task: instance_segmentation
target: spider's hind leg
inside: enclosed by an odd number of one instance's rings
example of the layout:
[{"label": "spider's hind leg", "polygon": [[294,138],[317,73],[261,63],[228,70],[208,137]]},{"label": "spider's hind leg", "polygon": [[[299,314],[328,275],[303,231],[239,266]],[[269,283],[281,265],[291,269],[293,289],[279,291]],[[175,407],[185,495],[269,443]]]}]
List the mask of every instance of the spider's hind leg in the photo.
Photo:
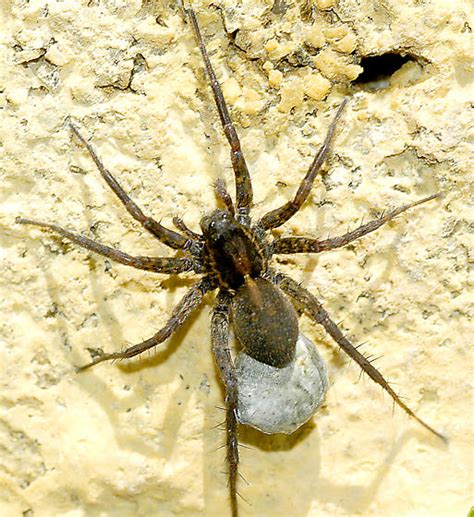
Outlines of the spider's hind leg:
[{"label": "spider's hind leg", "polygon": [[298,302],[312,319],[323,326],[326,331],[342,349],[348,355],[359,364],[362,369],[371,379],[377,383],[388,393],[395,403],[424,427],[447,443],[446,437],[441,433],[437,431],[420,418],[403,402],[383,376],[364,355],[360,353],[357,349],[343,334],[337,325],[330,317],[319,301],[310,293],[295,281],[285,275],[279,273],[275,275],[274,279],[285,293]]},{"label": "spider's hind leg", "polygon": [[225,390],[226,419],[227,449],[227,459],[229,471],[229,485],[232,517],[237,517],[238,513],[237,498],[237,483],[239,456],[238,445],[238,420],[237,416],[238,402],[238,388],[236,372],[230,352],[229,347],[229,335],[230,301],[229,297],[225,292],[220,292],[218,296],[216,305],[213,312],[211,324],[212,349]]},{"label": "spider's hind leg", "polygon": [[201,281],[192,287],[184,296],[175,308],[165,326],[158,331],[154,336],[142,342],[132,346],[121,352],[100,355],[88,364],[78,368],[80,372],[102,362],[109,360],[116,360],[129,359],[138,355],[160,344],[170,337],[176,330],[182,326],[191,314],[200,304],[205,293],[211,289],[211,284],[208,278],[204,277]]}]

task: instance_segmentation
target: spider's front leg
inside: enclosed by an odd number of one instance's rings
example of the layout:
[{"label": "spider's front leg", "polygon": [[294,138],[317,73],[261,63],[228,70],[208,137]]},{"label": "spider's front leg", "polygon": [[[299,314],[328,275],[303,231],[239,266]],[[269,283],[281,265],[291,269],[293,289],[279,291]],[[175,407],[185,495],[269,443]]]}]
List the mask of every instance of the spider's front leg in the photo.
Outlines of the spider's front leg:
[{"label": "spider's front leg", "polygon": [[301,183],[294,198],[280,207],[269,212],[263,216],[257,224],[258,227],[268,230],[278,227],[282,225],[298,212],[308,197],[317,174],[324,163],[330,151],[333,138],[337,123],[342,114],[344,108],[348,101],[347,97],[340,105],[336,114],[327,131],[325,139],[314,159],[307,173]]},{"label": "spider's front leg", "polygon": [[229,470],[229,485],[232,517],[237,517],[238,513],[237,498],[237,481],[239,457],[238,446],[238,419],[237,415],[238,403],[238,387],[237,376],[229,348],[229,330],[230,308],[230,298],[228,294],[224,292],[220,292],[217,298],[217,302],[212,315],[211,328],[212,348],[213,352],[225,390],[227,449],[227,459]]},{"label": "spider's front leg", "polygon": [[347,354],[358,363],[365,373],[388,393],[395,403],[424,427],[447,443],[447,438],[441,433],[437,431],[416,415],[397,395],[383,376],[364,355],[360,353],[357,349],[343,334],[335,322],[334,322],[318,300],[310,293],[295,281],[283,274],[277,273],[273,279],[285,293],[297,301],[314,321],[322,325],[327,332],[342,349]]},{"label": "spider's front leg", "polygon": [[204,62],[206,73],[210,83],[224,133],[229,143],[231,150],[231,161],[234,172],[236,185],[236,196],[237,214],[242,223],[246,223],[248,218],[253,199],[253,193],[250,175],[243,153],[238,135],[230,117],[226,103],[220,86],[209,58],[204,41],[201,34],[195,11],[189,6],[182,6],[190,21]]},{"label": "spider's front leg", "polygon": [[101,244],[86,237],[70,231],[57,225],[18,217],[15,221],[19,224],[29,225],[47,229],[56,233],[80,246],[93,252],[108,258],[118,263],[138,269],[167,274],[176,274],[186,272],[192,270],[194,266],[194,260],[189,258],[161,257],[132,256],[125,253],[120,250]]},{"label": "spider's front leg", "polygon": [[185,295],[174,309],[171,316],[165,326],[149,339],[128,348],[123,351],[109,354],[102,354],[91,362],[77,369],[82,371],[104,361],[127,359],[134,357],[162,343],[173,334],[176,330],[182,326],[191,314],[200,304],[205,293],[211,289],[211,283],[208,277],[204,277],[201,281],[192,287]]},{"label": "spider's front leg", "polygon": [[438,193],[421,199],[415,202],[405,205],[399,207],[374,220],[362,225],[354,230],[338,237],[321,240],[303,237],[286,237],[275,240],[273,244],[273,253],[278,254],[307,253],[317,253],[342,247],[376,230],[393,219],[397,216],[410,209],[421,204],[440,197],[442,195]]},{"label": "spider's front leg", "polygon": [[131,216],[136,220],[148,231],[163,243],[168,246],[174,249],[184,249],[188,244],[188,239],[176,232],[165,227],[160,223],[154,219],[145,215],[135,202],[130,198],[107,168],[105,166],[97,154],[94,148],[80,132],[74,124],[70,123],[70,127],[79,140],[84,144],[103,178],[122,203]]}]

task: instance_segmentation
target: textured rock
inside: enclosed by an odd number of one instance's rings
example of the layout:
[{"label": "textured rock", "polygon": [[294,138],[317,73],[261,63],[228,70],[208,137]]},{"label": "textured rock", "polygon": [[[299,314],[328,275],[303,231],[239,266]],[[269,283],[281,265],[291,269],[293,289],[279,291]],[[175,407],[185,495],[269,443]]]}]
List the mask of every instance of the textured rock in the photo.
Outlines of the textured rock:
[{"label": "textured rock", "polygon": [[[153,356],[127,366],[103,365],[77,376],[73,366],[89,361],[91,347],[112,351],[151,336],[163,323],[191,281],[170,279],[108,263],[40,231],[14,225],[18,215],[56,222],[132,253],[161,255],[169,252],[134,224],[102,181],[90,158],[70,133],[66,120],[71,117],[93,141],[101,157],[142,208],[168,225],[176,213],[196,230],[199,217],[215,205],[211,184],[220,175],[233,184],[228,153],[191,33],[174,3],[131,0],[46,2],[17,0],[0,2],[0,209],[2,274],[0,278],[0,514],[5,516],[100,515],[120,516],[225,515],[228,509],[226,480],[223,474],[223,434],[212,428],[222,420],[222,396],[210,354],[209,299],[198,317]],[[314,292],[355,343],[368,342],[363,351],[384,357],[376,364],[418,414],[451,438],[447,448],[399,411],[367,378],[357,384],[359,372],[319,328],[300,317],[301,329],[316,345],[328,363],[331,385],[325,403],[313,420],[289,438],[243,432],[242,473],[251,483],[239,489],[252,506],[241,503],[242,516],[278,515],[447,516],[468,514],[472,489],[472,328],[468,268],[472,255],[472,106],[472,3],[467,0],[386,1],[224,2],[195,4],[219,79],[231,89],[231,108],[255,184],[255,214],[261,214],[290,198],[312,159],[331,117],[345,95],[352,97],[337,136],[334,152],[304,209],[278,233],[316,236],[338,235],[384,210],[442,190],[444,199],[419,208],[353,245],[318,257],[288,256],[275,263]],[[388,53],[405,54],[409,60],[375,89],[351,83],[362,70],[361,58]]]}]

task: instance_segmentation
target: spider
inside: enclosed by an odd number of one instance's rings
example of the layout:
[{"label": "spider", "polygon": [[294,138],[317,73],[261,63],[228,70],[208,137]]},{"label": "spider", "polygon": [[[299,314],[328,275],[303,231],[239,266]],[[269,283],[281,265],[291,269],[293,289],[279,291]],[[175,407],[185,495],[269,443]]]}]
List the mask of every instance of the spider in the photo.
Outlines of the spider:
[{"label": "spider", "polygon": [[161,242],[179,253],[176,257],[132,256],[56,225],[18,217],[18,223],[47,229],[80,246],[120,264],[156,273],[172,275],[191,272],[201,277],[188,291],[174,309],[165,326],[148,339],[120,352],[100,353],[78,370],[84,370],[104,361],[130,359],[161,344],[179,328],[200,305],[205,294],[217,289],[211,321],[212,350],[225,393],[225,425],[230,504],[233,517],[238,515],[237,492],[238,469],[239,383],[229,345],[231,324],[237,341],[251,358],[275,368],[283,368],[293,360],[299,332],[297,314],[293,304],[300,306],[315,323],[320,324],[345,353],[355,361],[367,375],[384,389],[396,404],[428,430],[445,441],[444,436],[421,419],[402,401],[382,375],[364,355],[347,339],[317,298],[298,283],[270,266],[272,255],[279,254],[317,253],[342,247],[374,231],[409,209],[439,197],[434,194],[390,211],[378,218],[340,236],[321,240],[303,237],[274,237],[271,231],[287,222],[305,203],[317,175],[330,152],[336,127],[347,101],[343,100],[328,128],[326,136],[293,199],[253,221],[250,214],[252,206],[252,183],[240,142],[208,55],[195,12],[191,7],[184,7],[185,12],[191,24],[204,64],[224,133],[230,146],[231,161],[235,178],[235,201],[231,197],[222,180],[216,181],[214,188],[220,207],[200,220],[201,233],[194,232],[178,217],[172,218],[176,231],[145,215],[106,168],[92,146],[74,124],[70,124],[72,131],[87,149],[101,175],[132,217]]}]

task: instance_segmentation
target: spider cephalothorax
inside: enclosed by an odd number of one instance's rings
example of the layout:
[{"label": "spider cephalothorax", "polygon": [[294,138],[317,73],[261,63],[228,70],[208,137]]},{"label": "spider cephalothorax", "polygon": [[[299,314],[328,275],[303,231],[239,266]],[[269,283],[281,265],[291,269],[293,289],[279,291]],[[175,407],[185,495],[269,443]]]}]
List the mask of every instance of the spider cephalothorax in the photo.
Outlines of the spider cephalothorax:
[{"label": "spider cephalothorax", "polygon": [[259,277],[267,268],[267,258],[264,248],[249,229],[235,219],[232,212],[218,209],[208,216],[203,217],[200,223],[204,239],[204,248],[203,263],[205,268],[220,287],[224,289],[235,290],[244,284],[246,279]]},{"label": "spider cephalothorax", "polygon": [[[80,370],[107,360],[132,358],[162,343],[177,330],[200,304],[205,293],[218,289],[212,316],[211,327],[212,349],[225,392],[227,449],[230,494],[232,514],[237,516],[238,440],[237,428],[240,420],[270,433],[255,422],[257,417],[245,417],[239,404],[240,372],[246,368],[262,371],[269,368],[284,372],[292,363],[298,344],[308,347],[311,356],[311,343],[299,333],[297,315],[292,302],[302,308],[313,321],[321,325],[345,353],[358,363],[364,372],[382,387],[403,410],[440,438],[444,437],[423,421],[401,400],[378,370],[344,335],[315,296],[289,277],[272,269],[269,265],[272,254],[316,253],[341,247],[373,231],[408,209],[439,196],[434,194],[388,212],[381,217],[340,236],[323,240],[303,237],[272,238],[271,230],[287,222],[306,201],[316,176],[329,153],[336,125],[346,102],[342,102],[329,126],[326,137],[301,183],[294,198],[252,222],[250,215],[253,195],[250,177],[237,134],[231,120],[219,85],[209,60],[194,11],[188,8],[186,12],[193,28],[202,56],[225,134],[230,146],[236,186],[235,204],[221,180],[215,183],[216,194],[223,207],[202,218],[200,223],[202,234],[193,232],[177,217],[173,221],[178,231],[167,228],[141,211],[105,167],[90,144],[72,123],[71,128],[88,150],[103,177],[133,218],[142,224],[145,229],[167,246],[180,252],[178,257],[154,257],[132,256],[52,224],[18,218],[19,223],[39,226],[53,231],[85,248],[125,265],[162,274],[196,273],[202,276],[176,306],[166,324],[150,338],[123,351],[99,355]],[[238,342],[252,362],[235,366],[228,346],[231,324]],[[291,432],[296,428],[293,424],[282,432]],[[276,408],[283,413],[288,407]],[[318,357],[313,363],[318,368]]]}]

